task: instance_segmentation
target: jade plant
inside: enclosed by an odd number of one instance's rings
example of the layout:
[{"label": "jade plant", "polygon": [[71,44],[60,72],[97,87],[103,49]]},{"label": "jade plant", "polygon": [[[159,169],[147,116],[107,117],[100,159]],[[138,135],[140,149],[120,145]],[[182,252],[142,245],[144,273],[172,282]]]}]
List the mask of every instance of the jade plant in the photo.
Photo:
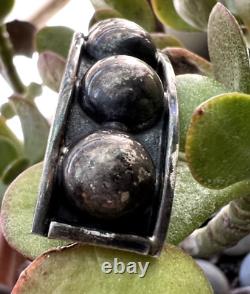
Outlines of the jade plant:
[{"label": "jade plant", "polygon": [[[37,198],[39,184],[50,125],[40,112],[35,102],[45,85],[58,93],[71,41],[74,31],[66,27],[48,27],[24,21],[5,22],[5,18],[14,5],[14,0],[2,0],[0,6],[0,45],[1,73],[13,89],[13,93],[5,104],[1,105],[0,126],[0,199],[3,199],[1,209],[1,229],[0,240],[5,246],[0,245],[0,283],[4,283],[13,289],[12,293],[139,293],[212,293],[211,286],[203,273],[188,253],[196,257],[209,257],[235,244],[250,232],[250,137],[249,133],[250,119],[250,67],[249,54],[250,6],[248,1],[148,0],[92,0],[95,12],[90,21],[90,27],[98,21],[113,17],[125,18],[136,22],[149,32],[157,48],[167,55],[173,65],[176,76],[176,84],[180,113],[180,149],[174,200],[169,229],[164,250],[159,258],[144,257],[134,254],[58,240],[52,240],[31,234],[32,221]],[[209,51],[209,58],[205,59],[183,47],[182,42],[165,32],[165,27],[188,32],[207,32],[207,43]],[[21,54],[31,57],[34,51],[39,53],[38,68],[43,84],[32,83],[28,86],[24,85],[13,63],[14,55]],[[101,272],[101,264],[106,261],[112,261],[115,257],[126,263],[130,261],[150,262],[149,270],[143,279],[127,273],[121,276],[114,273],[107,275]],[[22,126],[24,141],[20,142],[7,125],[7,120],[14,116],[18,116]],[[15,279],[6,276],[15,275],[18,267],[17,257],[22,262],[26,259],[32,261],[20,276],[14,287]],[[2,234],[13,250],[5,243]],[[8,247],[8,253],[1,251]],[[186,253],[177,247],[179,244]],[[15,263],[15,269],[9,267]]]}]

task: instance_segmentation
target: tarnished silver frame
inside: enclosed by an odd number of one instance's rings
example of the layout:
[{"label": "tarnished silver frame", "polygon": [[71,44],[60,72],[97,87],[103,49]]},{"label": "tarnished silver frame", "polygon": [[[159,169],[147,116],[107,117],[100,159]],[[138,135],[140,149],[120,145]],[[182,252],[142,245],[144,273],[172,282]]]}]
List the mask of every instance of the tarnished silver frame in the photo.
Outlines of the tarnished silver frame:
[{"label": "tarnished silver frame", "polygon": [[[80,33],[75,33],[72,43],[66,68],[64,77],[61,86],[58,105],[55,117],[50,134],[45,159],[33,225],[32,232],[38,234],[52,238],[73,240],[89,244],[93,244],[131,251],[146,255],[158,256],[163,246],[166,236],[170,217],[174,191],[176,168],[178,153],[178,107],[175,83],[175,76],[171,64],[167,57],[160,52],[156,52],[165,92],[164,98],[165,108],[161,121],[149,131],[134,135],[137,140],[142,142],[153,158],[157,168],[157,180],[156,187],[159,204],[155,219],[153,233],[146,237],[130,234],[121,234],[110,231],[104,231],[70,224],[53,219],[50,213],[54,183],[56,178],[58,165],[61,159],[68,150],[67,140],[65,138],[65,130],[70,119],[72,127],[79,122],[72,122],[75,116],[71,114],[71,104],[80,80],[84,74],[91,65],[91,61],[85,60],[84,52],[85,40],[84,35]],[[161,137],[155,145],[152,143],[156,132]]]}]

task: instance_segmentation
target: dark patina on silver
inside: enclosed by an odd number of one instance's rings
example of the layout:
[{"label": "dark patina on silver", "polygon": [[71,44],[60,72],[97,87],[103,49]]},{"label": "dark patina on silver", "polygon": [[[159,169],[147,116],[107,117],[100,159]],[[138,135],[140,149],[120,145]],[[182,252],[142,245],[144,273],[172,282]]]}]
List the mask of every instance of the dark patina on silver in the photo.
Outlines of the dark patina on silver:
[{"label": "dark patina on silver", "polygon": [[[57,110],[51,130],[46,153],[33,225],[32,232],[49,238],[64,239],[126,250],[146,255],[159,256],[164,243],[169,223],[174,192],[176,168],[178,153],[178,108],[175,84],[175,76],[168,58],[159,51],[155,52],[153,62],[150,54],[146,58],[153,68],[145,68],[146,75],[141,77],[136,71],[141,66],[139,60],[122,54],[130,55],[130,51],[118,52],[119,56],[90,56],[88,38],[81,33],[76,33],[73,39],[60,91]],[[123,93],[119,93],[119,87],[115,90],[113,98],[109,100],[111,94],[106,84],[110,78],[106,77],[102,86],[93,79],[101,74],[99,64],[110,65],[107,71],[111,76],[118,71],[121,61],[135,66],[129,86],[135,85],[138,89],[137,93],[146,97],[142,102],[129,87]],[[149,83],[155,97],[161,97],[151,105],[151,91],[141,89]],[[133,97],[133,101],[122,104],[124,100],[122,95]],[[94,41],[94,55],[98,55],[97,45]],[[95,41],[95,34],[92,30],[89,35]],[[126,37],[127,31],[123,31],[122,39]],[[149,46],[147,39],[144,46]],[[158,75],[154,77],[154,69]],[[137,104],[133,110],[133,102]],[[117,85],[114,78],[113,85]],[[142,67],[147,65],[143,62]]]}]

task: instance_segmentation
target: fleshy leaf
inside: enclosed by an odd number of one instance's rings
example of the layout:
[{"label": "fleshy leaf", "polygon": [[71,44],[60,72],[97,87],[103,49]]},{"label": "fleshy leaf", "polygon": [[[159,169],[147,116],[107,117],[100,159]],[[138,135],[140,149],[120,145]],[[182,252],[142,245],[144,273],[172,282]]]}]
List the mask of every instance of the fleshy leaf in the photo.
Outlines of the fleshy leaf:
[{"label": "fleshy leaf", "polygon": [[174,48],[167,48],[163,50],[163,53],[167,55],[169,58],[174,69],[176,75],[184,74],[189,73],[195,73],[210,76],[212,76],[212,66],[210,62],[198,55],[184,48],[176,48],[172,47]]},{"label": "fleshy leaf", "polygon": [[5,17],[9,14],[13,7],[15,2],[14,0],[1,0],[0,11],[0,23],[2,23]]},{"label": "fleshy leaf", "polygon": [[185,143],[187,131],[191,120],[192,114],[194,111],[201,103],[214,96],[227,92],[224,86],[218,82],[210,78],[204,76],[193,74],[187,74],[183,75],[178,75],[176,78],[177,91],[179,104],[180,118],[180,150],[184,151],[185,147]]},{"label": "fleshy leaf", "polygon": [[40,54],[39,53],[38,65],[38,69],[41,77],[44,84],[53,90],[57,92],[59,92],[61,81],[64,72],[65,66],[65,60],[60,56],[50,51],[46,51]]},{"label": "fleshy leaf", "polygon": [[51,51],[60,55],[64,58],[67,58],[68,53],[73,35],[74,31],[71,29],[67,27],[59,26],[55,26],[51,27],[46,27],[40,30],[36,35],[36,48],[39,53],[41,53],[45,51]]},{"label": "fleshy leaf", "polygon": [[1,156],[0,165],[0,176],[2,176],[2,174],[7,166],[14,160],[19,156],[18,151],[15,146],[11,141],[11,140],[6,137],[2,136],[0,136],[0,152]]},{"label": "fleshy leaf", "polygon": [[104,9],[100,9],[96,10],[89,23],[89,28],[95,24],[96,22],[110,18],[120,18],[122,17],[120,13],[117,11],[111,8],[102,8]]},{"label": "fleshy leaf", "polygon": [[49,126],[47,121],[32,102],[14,96],[9,99],[12,103],[14,108],[20,119],[24,136],[24,156],[29,159],[31,164],[35,163],[42,160],[45,152],[49,130]]},{"label": "fleshy leaf", "polygon": [[213,65],[214,73],[216,79],[232,90],[241,92],[250,93],[250,74],[249,55],[247,47],[244,40],[242,32],[239,25],[234,17],[222,4],[218,3],[211,12],[208,25],[208,44],[211,61]]},{"label": "fleshy leaf", "polygon": [[186,156],[193,175],[202,185],[213,188],[218,189],[226,187],[240,181],[250,178],[250,155],[249,151],[250,145],[250,138],[249,134],[250,118],[249,114],[250,106],[250,95],[239,93],[229,93],[214,97],[199,106],[193,115],[186,139]]},{"label": "fleshy leaf", "polygon": [[222,207],[227,204],[232,200],[246,196],[248,196],[250,191],[250,181],[240,182],[224,189],[218,190],[209,189],[202,186],[194,179],[186,163],[180,161],[178,165],[174,200],[173,205],[169,229],[167,237],[168,242],[177,245],[195,230],[201,226],[202,224]]},{"label": "fleshy leaf", "polygon": [[152,5],[154,12],[159,20],[165,25],[177,30],[186,31],[196,31],[196,29],[191,26],[184,21],[177,13],[174,6],[173,1],[174,0],[151,0]]},{"label": "fleshy leaf", "polygon": [[53,240],[43,237],[31,234],[31,230],[38,192],[38,186],[41,175],[42,164],[38,164],[25,171],[12,182],[4,197],[1,212],[1,222],[4,234],[6,239],[11,246],[28,258],[32,259],[49,249],[68,244],[69,242]]},{"label": "fleshy leaf", "polygon": [[125,18],[135,22],[143,27],[148,31],[150,32],[155,30],[155,25],[156,25],[154,16],[147,0],[125,0],[127,1],[121,0],[91,0],[92,3],[95,8],[98,9],[112,8],[120,13],[121,16]]},{"label": "fleshy leaf", "polygon": [[[194,294],[196,293],[211,294],[212,290],[210,285],[202,271],[191,257],[185,254],[179,249],[170,245],[165,248],[160,258],[156,259],[152,258],[119,251],[86,246],[77,245],[67,248],[48,252],[39,257],[23,272],[13,290],[12,294],[39,293],[53,293],[55,288],[59,294],[75,293],[102,294],[124,294],[129,292],[131,294],[143,293],[147,294],[152,293],[163,294],[167,293],[176,294]],[[114,272],[108,274],[102,273],[102,263],[107,262],[114,264],[114,257],[126,265],[132,262],[138,264],[140,261],[144,266],[146,262],[149,262],[148,269],[143,279],[138,278],[139,268],[136,275],[126,272],[121,275]]]},{"label": "fleshy leaf", "polygon": [[198,0],[174,0],[174,5],[176,10],[181,17],[189,24],[195,28],[199,29],[200,30],[206,31],[209,17],[211,11],[213,7],[217,2],[216,0],[208,0],[204,1]]},{"label": "fleshy leaf", "polygon": [[178,39],[170,35],[169,35],[162,33],[150,33],[151,37],[156,47],[160,49],[163,49],[167,47],[182,47],[183,45]]},{"label": "fleshy leaf", "polygon": [[24,21],[15,20],[6,24],[6,28],[10,38],[12,44],[14,49],[14,53],[18,55],[19,54],[24,55],[28,57],[31,57],[34,51],[35,47],[35,37],[36,29],[34,25],[28,22]]}]

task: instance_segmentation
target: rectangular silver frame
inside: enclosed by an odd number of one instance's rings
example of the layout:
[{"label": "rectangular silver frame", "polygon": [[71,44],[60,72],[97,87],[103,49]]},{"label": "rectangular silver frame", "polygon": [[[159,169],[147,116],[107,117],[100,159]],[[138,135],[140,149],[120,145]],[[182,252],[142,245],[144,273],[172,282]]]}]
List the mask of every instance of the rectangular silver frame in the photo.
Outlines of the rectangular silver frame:
[{"label": "rectangular silver frame", "polygon": [[[81,77],[86,68],[80,66],[80,60],[84,49],[85,39],[83,33],[75,33],[72,43],[64,76],[61,86],[58,105],[55,117],[50,134],[45,159],[33,225],[32,232],[38,234],[51,238],[62,239],[66,239],[85,243],[111,247],[119,249],[131,251],[146,255],[158,256],[164,244],[169,223],[174,192],[176,168],[178,153],[178,107],[175,83],[175,76],[171,64],[167,57],[160,52],[157,53],[158,57],[158,61],[162,72],[165,95],[164,95],[166,110],[163,117],[160,144],[159,148],[161,154],[156,154],[158,162],[161,166],[158,171],[159,183],[160,203],[152,236],[143,237],[129,234],[122,234],[105,231],[95,230],[80,226],[73,226],[67,223],[59,222],[49,218],[48,214],[51,203],[51,199],[53,191],[53,185],[56,175],[58,162],[63,154],[65,147],[62,142],[72,99],[75,89],[79,83]],[[141,135],[138,135],[139,140]]]}]

